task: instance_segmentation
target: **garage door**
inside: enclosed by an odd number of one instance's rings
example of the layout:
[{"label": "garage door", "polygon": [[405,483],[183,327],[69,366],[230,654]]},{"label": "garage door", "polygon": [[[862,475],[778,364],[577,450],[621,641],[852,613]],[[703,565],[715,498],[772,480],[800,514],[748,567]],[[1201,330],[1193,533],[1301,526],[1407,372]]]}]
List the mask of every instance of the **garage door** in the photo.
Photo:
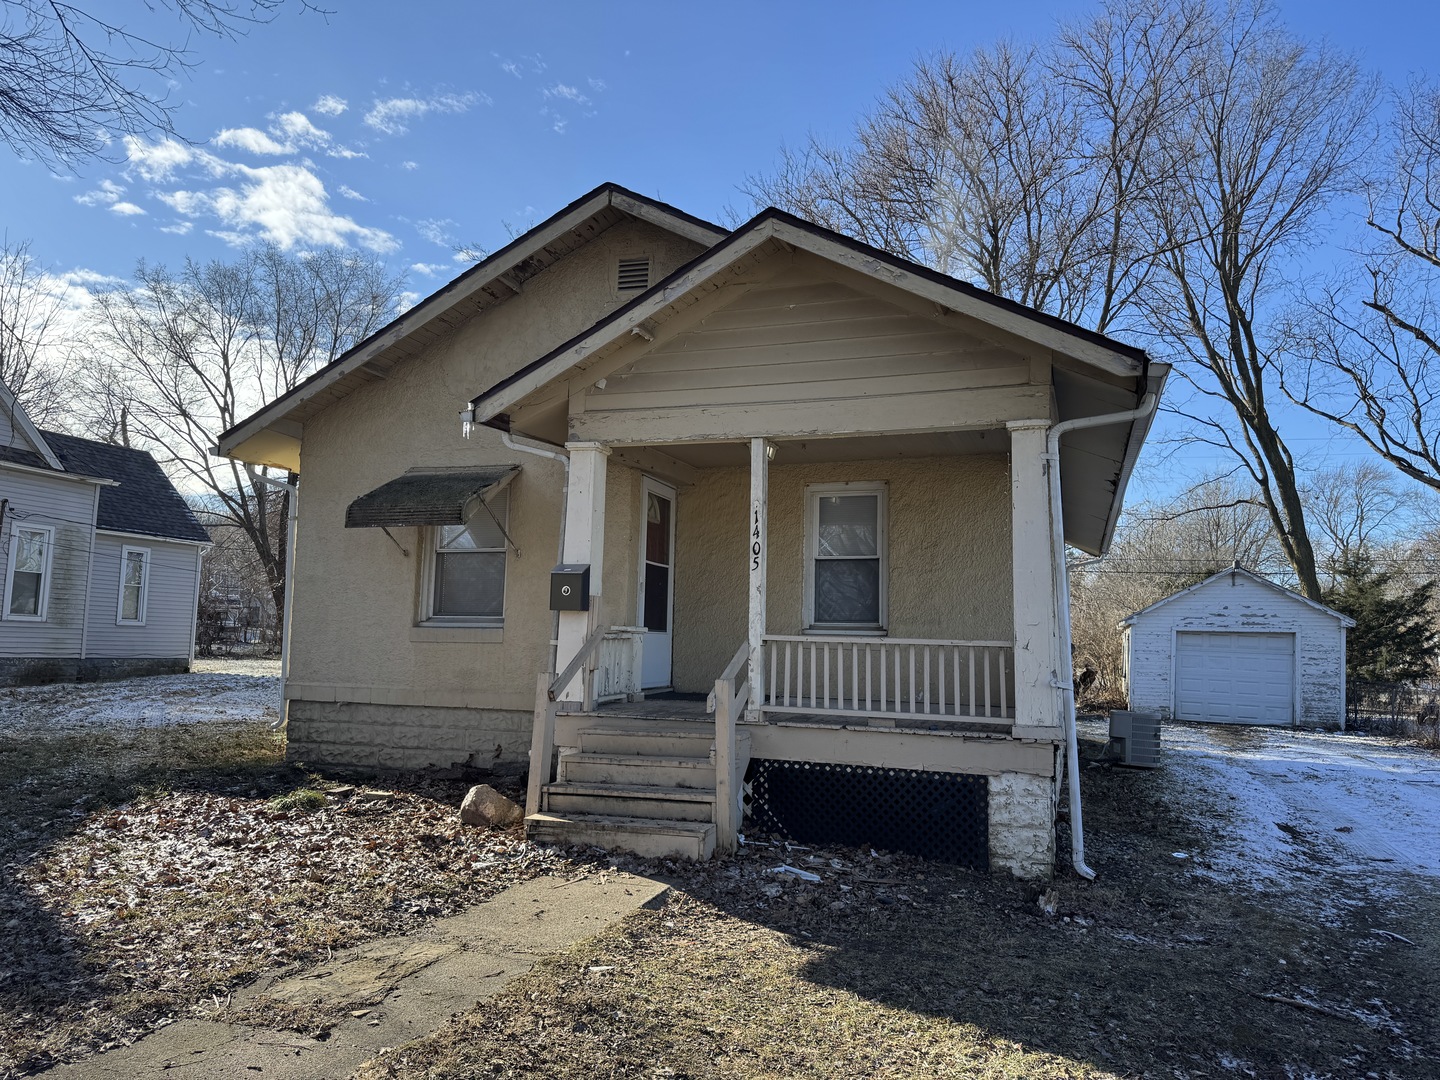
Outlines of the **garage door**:
[{"label": "garage door", "polygon": [[1291,634],[1203,632],[1181,632],[1176,637],[1176,711],[1177,719],[1214,722],[1278,725],[1293,723],[1295,635]]}]

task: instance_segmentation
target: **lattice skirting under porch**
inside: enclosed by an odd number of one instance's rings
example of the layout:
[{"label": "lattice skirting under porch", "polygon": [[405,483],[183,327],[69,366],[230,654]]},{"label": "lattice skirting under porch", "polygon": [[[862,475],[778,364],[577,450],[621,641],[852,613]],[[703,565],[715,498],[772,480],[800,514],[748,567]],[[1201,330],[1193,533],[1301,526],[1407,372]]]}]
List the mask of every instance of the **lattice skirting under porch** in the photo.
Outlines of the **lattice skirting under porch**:
[{"label": "lattice skirting under porch", "polygon": [[869,846],[954,863],[980,870],[989,870],[988,782],[985,776],[820,763],[753,759],[746,774],[746,831],[779,834],[799,843]]}]

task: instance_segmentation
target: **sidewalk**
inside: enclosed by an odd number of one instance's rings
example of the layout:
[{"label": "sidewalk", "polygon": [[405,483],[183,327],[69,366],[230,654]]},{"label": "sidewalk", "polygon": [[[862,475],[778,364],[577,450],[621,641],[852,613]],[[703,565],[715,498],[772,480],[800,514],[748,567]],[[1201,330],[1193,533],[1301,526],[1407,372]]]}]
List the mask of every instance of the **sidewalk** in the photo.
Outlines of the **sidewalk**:
[{"label": "sidewalk", "polygon": [[234,996],[232,1011],[263,997],[287,1004],[341,1007],[351,1014],[321,1041],[291,1032],[221,1021],[179,1021],[130,1046],[37,1074],[52,1080],[125,1080],[164,1074],[208,1080],[292,1080],[328,1080],[345,1077],[382,1050],[422,1037],[504,987],[542,958],[595,935],[624,916],[658,899],[668,888],[663,883],[624,873],[591,874],[576,880],[541,877],[510,888],[488,902],[403,937],[378,940],[343,951],[309,971],[279,979],[262,980]]}]

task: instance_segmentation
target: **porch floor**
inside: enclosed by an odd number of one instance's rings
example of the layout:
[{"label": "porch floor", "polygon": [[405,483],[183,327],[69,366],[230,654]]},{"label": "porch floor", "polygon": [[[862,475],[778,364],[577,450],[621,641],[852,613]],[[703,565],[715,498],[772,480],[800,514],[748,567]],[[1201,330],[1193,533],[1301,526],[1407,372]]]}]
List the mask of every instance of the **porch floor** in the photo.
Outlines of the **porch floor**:
[{"label": "porch floor", "polygon": [[[766,706],[764,723],[770,725],[913,732],[946,735],[1011,738],[1009,726],[1014,720],[1014,708],[1005,710],[1003,719],[998,708],[987,723],[982,717],[974,721],[917,712],[902,719],[872,717],[862,711],[830,712],[808,712],[791,709],[772,710]],[[619,701],[598,704],[589,715],[631,719],[647,719],[671,722],[712,722],[714,718],[707,710],[706,695],[663,692],[649,695],[639,702]]]}]

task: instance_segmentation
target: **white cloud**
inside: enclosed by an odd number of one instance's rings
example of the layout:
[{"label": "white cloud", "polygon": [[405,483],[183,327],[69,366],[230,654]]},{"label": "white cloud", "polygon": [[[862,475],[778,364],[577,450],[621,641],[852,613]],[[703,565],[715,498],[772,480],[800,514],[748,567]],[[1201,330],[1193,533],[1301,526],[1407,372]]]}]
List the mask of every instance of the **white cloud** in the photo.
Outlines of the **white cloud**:
[{"label": "white cloud", "polygon": [[175,235],[184,236],[190,233],[193,228],[193,222],[189,221],[178,221],[168,226],[162,226],[160,229],[161,232]]},{"label": "white cloud", "polygon": [[338,193],[342,196],[348,199],[361,202],[366,202],[371,201],[366,197],[347,185],[342,184],[337,189]]},{"label": "white cloud", "polygon": [[114,213],[124,216],[136,216],[145,215],[146,211],[139,206],[131,202],[125,201],[120,201],[110,206],[110,210]]},{"label": "white cloud", "polygon": [[126,136],[124,141],[129,165],[143,180],[150,182],[161,182],[169,180],[176,170],[195,161],[196,153],[180,142],[167,138],[155,143],[148,143],[136,136]]},{"label": "white cloud", "polygon": [[337,116],[345,112],[348,108],[348,102],[344,99],[332,94],[324,94],[312,106],[313,110],[327,116]]},{"label": "white cloud", "polygon": [[257,129],[248,127],[235,129],[224,129],[215,136],[214,144],[219,147],[232,147],[244,150],[257,155],[281,155],[290,153],[289,148],[275,140],[265,133]]},{"label": "white cloud", "polygon": [[544,98],[548,100],[552,98],[566,100],[582,105],[589,104],[590,99],[579,91],[576,87],[562,83],[558,83],[553,86],[542,91]]},{"label": "white cloud", "polygon": [[373,101],[372,107],[364,116],[364,123],[383,134],[395,136],[407,134],[410,124],[432,113],[461,113],[467,111],[474,105],[481,102],[489,104],[490,98],[472,91],[464,94],[439,94],[428,98],[410,97],[399,97]]},{"label": "white cloud", "polygon": [[431,277],[444,273],[450,273],[451,269],[447,264],[439,263],[431,264],[433,263],[416,262],[409,267],[412,272],[422,276]]},{"label": "white cloud", "polygon": [[607,85],[605,81],[601,79],[591,77],[587,80],[590,87],[594,92],[603,92],[607,89]]},{"label": "white cloud", "polygon": [[501,70],[518,79],[523,78],[518,64],[513,61],[506,60],[500,64]]},{"label": "white cloud", "polygon": [[127,188],[107,179],[101,181],[99,186],[95,189],[73,197],[75,202],[81,205],[93,207],[103,206],[112,207],[119,202]]},{"label": "white cloud", "polygon": [[415,222],[416,231],[426,240],[437,245],[449,248],[454,246],[454,241],[450,229],[458,223],[452,219],[422,219]]},{"label": "white cloud", "polygon": [[568,125],[568,120],[556,117],[552,125],[552,129],[555,133],[563,135]]},{"label": "white cloud", "polygon": [[400,163],[402,168],[408,171],[413,171],[419,168],[418,163],[412,160],[406,160]]}]

